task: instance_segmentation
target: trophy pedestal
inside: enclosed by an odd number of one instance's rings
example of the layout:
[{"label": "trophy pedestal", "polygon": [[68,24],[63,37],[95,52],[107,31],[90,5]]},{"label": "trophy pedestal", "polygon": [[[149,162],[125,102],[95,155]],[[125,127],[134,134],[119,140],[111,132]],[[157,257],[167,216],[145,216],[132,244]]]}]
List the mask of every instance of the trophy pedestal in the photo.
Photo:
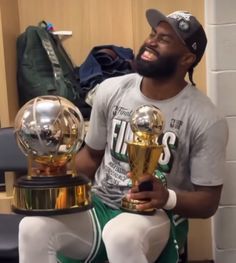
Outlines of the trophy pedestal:
[{"label": "trophy pedestal", "polygon": [[136,200],[132,199],[128,200],[125,196],[124,198],[122,198],[121,206],[121,210],[124,210],[122,211],[133,213],[145,215],[151,215],[155,214],[156,210],[157,209],[150,209],[141,211],[136,208],[137,205],[146,203],[146,201],[144,200]]},{"label": "trophy pedestal", "polygon": [[20,214],[29,215],[52,215],[72,213],[89,209],[92,207],[91,195],[90,190],[91,186],[90,181],[85,177],[81,176],[64,175],[66,176],[52,176],[48,177],[42,176],[36,177],[26,176],[20,177],[14,186],[13,198],[13,202],[12,207],[13,211]]}]

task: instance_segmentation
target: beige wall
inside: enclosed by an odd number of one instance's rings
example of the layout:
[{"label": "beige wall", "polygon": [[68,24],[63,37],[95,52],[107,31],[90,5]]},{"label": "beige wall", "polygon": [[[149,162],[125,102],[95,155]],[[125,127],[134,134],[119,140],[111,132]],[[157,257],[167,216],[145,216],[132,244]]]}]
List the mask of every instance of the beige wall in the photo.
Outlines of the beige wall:
[{"label": "beige wall", "polygon": [[[4,66],[6,74],[2,74],[6,79],[6,87],[1,89],[2,93],[7,92],[0,99],[0,117],[1,123],[5,126],[12,123],[18,108],[16,82],[15,76],[16,72],[16,57],[15,40],[19,32],[23,32],[28,25],[37,25],[39,21],[44,20],[53,23],[56,30],[72,30],[73,36],[64,41],[64,44],[75,64],[79,65],[83,62],[91,48],[97,45],[108,44],[113,44],[131,48],[136,52],[148,34],[150,29],[147,23],[144,14],[146,8],[158,8],[164,12],[168,13],[178,9],[185,9],[190,11],[195,15],[204,23],[204,5],[203,0],[196,1],[192,0],[164,0],[81,0],[53,0],[49,1],[45,0],[0,0],[0,5],[2,16],[2,32],[0,40],[3,46]],[[205,58],[196,70],[194,78],[201,90],[205,91]],[[8,110],[11,106],[11,111]]]},{"label": "beige wall", "polygon": [[[0,38],[0,76],[2,89],[0,89],[0,118],[4,127],[12,123],[18,107],[16,85],[15,81],[16,65],[15,39],[17,34],[24,31],[28,25],[36,25],[40,20],[45,20],[54,24],[55,30],[72,30],[74,36],[64,40],[64,44],[74,63],[78,65],[83,62],[92,47],[104,44],[114,44],[120,46],[131,47],[136,53],[140,46],[149,33],[150,29],[146,21],[144,13],[147,8],[157,8],[165,13],[169,13],[176,10],[188,10],[196,16],[204,23],[204,0],[141,0],[38,0],[0,0],[0,4],[2,15],[3,33]],[[190,223],[189,246],[189,255],[190,259],[211,259],[211,247],[210,224],[210,220],[192,220]],[[195,73],[194,78],[201,90],[205,91],[205,57],[198,67]],[[1,75],[6,76],[2,84]],[[11,34],[7,31],[9,26]]]},{"label": "beige wall", "polygon": [[18,5],[17,0],[10,0],[12,1],[4,0],[0,0],[0,11],[1,15],[0,26],[0,86],[0,118],[2,126],[6,126],[11,123],[15,116],[15,114],[18,109],[18,104],[16,84],[16,46],[16,38],[19,33],[19,26]]},{"label": "beige wall", "polygon": [[[76,64],[79,64],[83,62],[91,48],[97,45],[108,44],[113,44],[132,48],[136,52],[148,34],[150,29],[145,18],[145,10],[148,8],[158,8],[167,14],[176,10],[188,10],[198,17],[204,24],[204,0],[193,0],[128,0],[70,0],[66,1],[62,0],[33,0],[18,0],[19,4],[20,30],[22,33],[29,24],[36,25],[40,20],[45,20],[53,23],[56,30],[73,30],[73,36],[64,42],[65,46]],[[203,61],[196,71],[196,79],[199,86],[202,90],[205,90],[205,61]]]}]

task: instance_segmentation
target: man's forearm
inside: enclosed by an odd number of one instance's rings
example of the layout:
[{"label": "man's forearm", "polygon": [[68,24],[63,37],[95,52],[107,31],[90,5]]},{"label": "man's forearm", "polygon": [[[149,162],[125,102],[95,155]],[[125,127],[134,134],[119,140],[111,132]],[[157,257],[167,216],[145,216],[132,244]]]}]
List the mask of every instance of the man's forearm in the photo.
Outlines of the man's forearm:
[{"label": "man's forearm", "polygon": [[94,176],[101,162],[103,155],[104,152],[102,151],[92,151],[88,146],[84,146],[79,152],[76,157],[76,166],[78,173],[84,174],[92,180],[94,179]]},{"label": "man's forearm", "polygon": [[222,186],[215,186],[213,187],[196,187],[196,191],[192,192],[177,192],[177,202],[176,206],[173,211],[175,213],[188,218],[208,218],[210,217],[216,212],[219,202]]}]

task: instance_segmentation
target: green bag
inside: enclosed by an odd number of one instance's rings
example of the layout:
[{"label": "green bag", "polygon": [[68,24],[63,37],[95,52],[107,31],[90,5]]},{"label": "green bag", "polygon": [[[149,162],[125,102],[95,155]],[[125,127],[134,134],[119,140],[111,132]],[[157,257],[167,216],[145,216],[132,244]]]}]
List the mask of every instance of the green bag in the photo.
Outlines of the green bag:
[{"label": "green bag", "polygon": [[79,86],[79,81],[77,81],[74,72],[74,67],[72,62],[62,45],[58,36],[54,35],[46,29],[45,24],[41,23],[42,26],[30,26],[26,28],[25,32],[20,35],[17,39],[17,81],[20,107],[29,100],[35,97],[45,95],[58,95],[66,98],[75,104],[78,98]]}]

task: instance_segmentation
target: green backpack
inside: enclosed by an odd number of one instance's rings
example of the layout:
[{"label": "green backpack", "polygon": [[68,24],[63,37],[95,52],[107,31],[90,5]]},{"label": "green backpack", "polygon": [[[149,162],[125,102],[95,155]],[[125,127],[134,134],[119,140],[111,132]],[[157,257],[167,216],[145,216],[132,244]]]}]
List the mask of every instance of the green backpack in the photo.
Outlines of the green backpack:
[{"label": "green backpack", "polygon": [[40,26],[30,26],[26,28],[25,32],[20,35],[17,39],[17,80],[19,99],[20,106],[21,106],[34,97],[45,95],[58,95],[66,98],[75,104],[77,104],[79,89],[79,83],[74,72],[74,67],[72,62],[62,45],[58,36],[54,35],[46,29],[45,23]]}]

